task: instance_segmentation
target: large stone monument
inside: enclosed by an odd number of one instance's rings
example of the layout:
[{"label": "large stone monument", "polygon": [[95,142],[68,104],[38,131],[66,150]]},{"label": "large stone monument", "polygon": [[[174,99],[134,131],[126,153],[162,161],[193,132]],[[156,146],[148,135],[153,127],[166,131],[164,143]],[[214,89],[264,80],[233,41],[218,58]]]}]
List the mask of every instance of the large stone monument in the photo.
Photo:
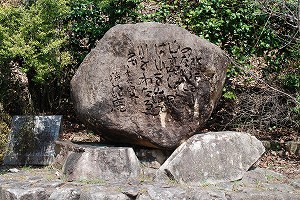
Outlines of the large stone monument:
[{"label": "large stone monument", "polygon": [[4,165],[48,165],[52,163],[54,159],[55,155],[55,146],[54,141],[57,140],[61,129],[61,124],[62,116],[14,116],[12,122],[12,131],[10,135],[8,149],[6,154],[4,158]]},{"label": "large stone monument", "polygon": [[186,30],[173,25],[156,23],[142,23],[136,24],[118,25],[109,30],[85,59],[77,71],[71,82],[72,95],[76,111],[81,120],[96,132],[100,133],[105,138],[116,142],[137,144],[146,146],[170,149],[174,149],[184,140],[188,138],[203,126],[211,114],[217,101],[220,97],[225,79],[226,69],[229,62],[224,52],[218,47],[190,33]]}]

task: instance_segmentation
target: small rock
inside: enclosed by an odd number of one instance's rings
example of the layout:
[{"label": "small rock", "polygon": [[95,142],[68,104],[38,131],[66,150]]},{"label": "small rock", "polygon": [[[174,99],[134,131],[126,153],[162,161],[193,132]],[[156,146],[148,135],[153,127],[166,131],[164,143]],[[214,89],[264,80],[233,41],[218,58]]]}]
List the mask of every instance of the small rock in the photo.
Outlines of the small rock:
[{"label": "small rock", "polygon": [[61,175],[59,171],[56,171],[55,174],[56,176],[60,177]]},{"label": "small rock", "polygon": [[290,141],[288,142],[287,143],[287,149],[291,154],[296,156],[299,157],[300,157],[300,142],[296,141]]},{"label": "small rock", "polygon": [[80,189],[76,188],[77,189],[73,188],[60,188],[55,191],[50,195],[49,200],[79,200],[80,196]]},{"label": "small rock", "polygon": [[269,141],[261,141],[266,150],[270,150],[271,148],[271,142]]},{"label": "small rock", "polygon": [[18,173],[20,170],[16,168],[12,168],[8,170],[9,172],[14,173]]}]

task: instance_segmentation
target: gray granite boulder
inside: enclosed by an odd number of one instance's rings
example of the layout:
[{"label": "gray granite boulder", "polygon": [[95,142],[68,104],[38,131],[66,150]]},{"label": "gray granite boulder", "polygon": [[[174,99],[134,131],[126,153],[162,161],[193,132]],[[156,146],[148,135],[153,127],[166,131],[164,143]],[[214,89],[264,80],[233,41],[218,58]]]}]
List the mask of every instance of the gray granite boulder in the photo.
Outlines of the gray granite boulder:
[{"label": "gray granite boulder", "polygon": [[0,199],[3,200],[38,200],[47,199],[48,197],[44,188],[21,188],[15,187],[7,188],[3,187],[1,188],[0,189]]},{"label": "gray granite boulder", "polygon": [[265,150],[261,142],[249,134],[238,132],[231,132],[211,132],[203,134],[194,135],[180,146],[175,151],[165,162],[160,168],[157,173],[157,179],[165,178],[163,177],[166,176],[170,179],[182,183],[187,183],[195,185],[199,185],[233,181],[241,179],[246,171],[261,157]]},{"label": "gray granite boulder", "polygon": [[140,164],[132,148],[126,147],[114,147],[98,146],[86,145],[81,147],[81,151],[69,152],[63,167],[63,172],[66,176],[67,180],[71,181],[75,180],[80,181],[86,181],[94,183],[99,183],[107,181],[117,181],[133,179],[138,177],[140,173]]},{"label": "gray granite boulder", "polygon": [[186,30],[170,24],[150,23],[118,25],[109,30],[84,60],[71,81],[71,90],[75,108],[80,119],[94,131],[109,140],[122,143],[132,143],[152,147],[174,149],[180,145],[181,141],[188,138],[203,126],[210,116],[221,94],[223,85],[225,80],[226,70],[229,60],[223,51],[215,45],[190,33]]}]

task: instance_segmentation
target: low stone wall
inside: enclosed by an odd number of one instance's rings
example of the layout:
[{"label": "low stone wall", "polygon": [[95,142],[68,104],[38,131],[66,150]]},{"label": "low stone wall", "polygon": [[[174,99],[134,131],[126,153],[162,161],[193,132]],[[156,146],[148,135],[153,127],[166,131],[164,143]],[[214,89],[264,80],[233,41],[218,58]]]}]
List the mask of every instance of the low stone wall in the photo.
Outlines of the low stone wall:
[{"label": "low stone wall", "polygon": [[93,179],[81,181],[68,182],[55,170],[47,167],[38,169],[29,169],[23,168],[19,170],[9,170],[14,172],[9,172],[8,169],[1,171],[0,180],[0,200],[7,200],[28,199],[33,200],[79,200],[87,199],[91,200],[112,199],[126,200],[135,199],[139,200],[150,199],[159,200],[184,199],[207,200],[215,199],[220,200],[255,200],[259,199],[264,200],[296,200],[300,199],[300,179],[296,180],[288,179],[282,175],[268,170],[259,168],[247,172],[242,180],[233,182],[214,184],[211,185],[204,182],[196,186],[181,185],[173,181],[161,182],[153,181],[148,177],[141,175],[136,181],[116,182],[109,182],[99,179]]},{"label": "low stone wall", "polygon": [[180,145],[174,152],[163,150],[139,147],[120,147],[96,144],[92,145],[79,145],[68,142],[56,142],[56,158],[54,163],[50,166],[42,168],[10,168],[3,166],[0,172],[0,200],[17,200],[22,199],[29,200],[63,200],[136,199],[140,200],[149,199],[162,200],[166,199],[225,200],[265,200],[295,200],[300,199],[300,179],[290,179],[281,174],[266,169],[256,168],[254,164],[264,152],[264,148],[261,142],[249,134],[236,132],[211,132],[195,135]]}]

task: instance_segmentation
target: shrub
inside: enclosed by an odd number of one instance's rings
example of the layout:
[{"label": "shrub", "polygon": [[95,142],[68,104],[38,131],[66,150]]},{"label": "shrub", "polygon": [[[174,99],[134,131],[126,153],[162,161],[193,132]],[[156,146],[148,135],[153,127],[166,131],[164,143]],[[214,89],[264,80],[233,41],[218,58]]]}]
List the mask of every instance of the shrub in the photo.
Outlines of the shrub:
[{"label": "shrub", "polygon": [[10,119],[9,115],[8,115],[2,111],[1,107],[0,110],[0,163],[1,163],[6,152],[7,144],[8,140],[8,136],[10,132],[9,126],[8,126]]},{"label": "shrub", "polygon": [[212,0],[214,1],[205,0],[195,1],[184,0],[180,1],[163,1],[159,3],[161,8],[159,11],[149,16],[147,20],[152,20],[175,23],[218,45],[232,55],[240,59],[244,56],[248,56],[254,53],[260,53],[273,47],[278,45],[276,39],[272,36],[274,35],[271,30],[264,29],[265,22],[268,16],[262,13],[257,4],[250,0],[243,1],[237,0],[232,1],[228,0]]},{"label": "shrub", "polygon": [[0,84],[0,88],[7,88],[0,92],[4,102],[10,102],[8,93],[11,92],[20,95],[11,83],[10,77],[13,67],[25,72],[25,77],[28,78],[30,94],[37,112],[43,112],[59,105],[61,102],[63,91],[65,87],[64,77],[68,71],[68,68],[72,62],[72,58],[70,53],[66,48],[68,40],[65,21],[69,11],[68,0],[38,0],[30,5],[23,5],[16,7],[5,5],[0,5],[0,62],[1,66],[0,73],[4,76],[4,80]]},{"label": "shrub", "polygon": [[[61,111],[64,106],[69,104],[69,83],[76,69],[89,51],[94,47],[97,40],[101,38],[108,29],[118,23],[122,23],[131,21],[135,19],[136,15],[134,11],[138,4],[136,0],[106,0],[102,1],[88,0],[77,0],[73,1],[65,0],[37,0],[33,1],[26,1],[26,4],[15,6],[8,4],[4,4],[0,6],[0,75],[1,79],[0,83],[0,101],[3,102],[6,109],[11,114],[33,113],[33,109],[26,111],[23,110],[24,104],[31,104],[36,113],[55,112]],[[28,83],[21,85],[15,79],[15,71],[23,73],[23,79],[27,79]],[[21,92],[26,90],[28,91],[25,95]],[[29,96],[24,100],[21,96]]]},{"label": "shrub", "polygon": [[[271,75],[280,83],[288,87],[297,87],[298,77],[293,76],[293,82],[288,81],[293,73],[299,73],[299,66],[300,55],[299,51],[300,43],[299,38],[298,21],[296,17],[298,10],[297,1],[293,0],[292,1],[270,0],[259,2],[251,0],[242,1],[238,0],[231,1],[227,0],[215,0],[211,1],[205,0],[195,1],[183,0],[179,1],[164,1],[158,2],[160,9],[156,12],[148,16],[143,20],[153,20],[163,22],[175,23],[216,44],[225,50],[239,62],[244,65],[252,64],[248,61],[254,56],[265,56],[268,66],[264,71],[265,76]],[[228,74],[230,77],[238,75],[240,73],[231,73],[237,70],[231,67]],[[289,72],[284,73],[287,68]]]},{"label": "shrub", "polygon": [[104,34],[112,27],[117,24],[132,22],[136,21],[137,15],[136,10],[140,1],[134,0],[106,0],[102,1],[90,0],[76,0],[70,2],[70,14],[68,18],[70,22],[69,39],[70,46],[73,54],[76,59],[78,65],[80,64],[89,51],[94,48],[97,40],[101,39]]}]

